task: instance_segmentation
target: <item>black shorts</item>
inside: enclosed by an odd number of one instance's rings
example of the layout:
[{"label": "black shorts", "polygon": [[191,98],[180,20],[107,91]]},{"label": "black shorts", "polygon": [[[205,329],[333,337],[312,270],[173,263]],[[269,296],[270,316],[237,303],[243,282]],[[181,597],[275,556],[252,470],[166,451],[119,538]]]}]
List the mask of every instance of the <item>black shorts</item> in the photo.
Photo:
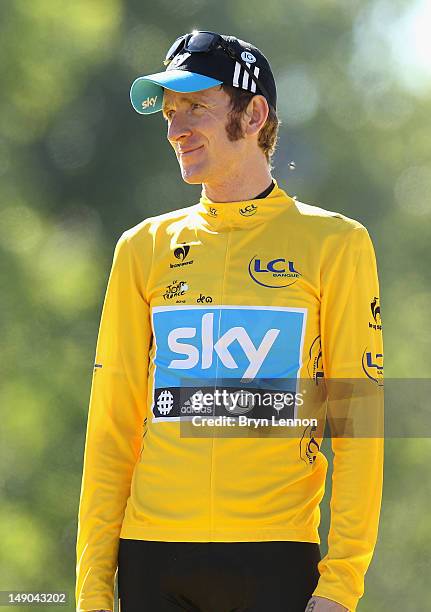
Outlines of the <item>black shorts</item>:
[{"label": "black shorts", "polygon": [[319,576],[317,565],[321,557],[318,544],[286,541],[218,543],[168,542],[120,539],[118,562],[118,589],[120,604],[120,612],[171,612],[181,610],[192,612],[304,612],[307,603],[317,585]]}]

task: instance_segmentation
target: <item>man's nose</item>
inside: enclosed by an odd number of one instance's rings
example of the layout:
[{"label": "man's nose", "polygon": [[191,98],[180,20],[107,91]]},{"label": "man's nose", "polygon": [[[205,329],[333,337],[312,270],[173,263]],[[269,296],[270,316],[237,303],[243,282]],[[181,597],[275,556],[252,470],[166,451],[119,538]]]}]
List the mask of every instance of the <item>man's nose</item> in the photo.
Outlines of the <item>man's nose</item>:
[{"label": "man's nose", "polygon": [[182,137],[191,135],[191,129],[188,127],[187,122],[183,114],[176,112],[173,117],[168,126],[168,130],[167,137],[170,142],[175,142],[179,141]]}]

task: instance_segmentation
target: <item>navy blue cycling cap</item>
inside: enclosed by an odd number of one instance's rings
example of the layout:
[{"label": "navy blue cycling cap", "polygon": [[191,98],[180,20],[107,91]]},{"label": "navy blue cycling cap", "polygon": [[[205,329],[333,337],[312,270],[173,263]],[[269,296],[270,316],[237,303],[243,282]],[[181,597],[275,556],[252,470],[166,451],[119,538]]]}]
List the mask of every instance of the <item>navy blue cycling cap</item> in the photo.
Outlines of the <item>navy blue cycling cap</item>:
[{"label": "navy blue cycling cap", "polygon": [[222,84],[230,85],[252,93],[263,95],[275,111],[277,97],[275,80],[269,62],[258,48],[233,36],[222,35],[207,31],[195,31],[178,38],[168,51],[164,63],[166,67],[165,71],[136,78],[131,87],[130,98],[134,109],[141,114],[151,114],[162,110],[164,88],[178,92],[187,93],[204,90]]}]

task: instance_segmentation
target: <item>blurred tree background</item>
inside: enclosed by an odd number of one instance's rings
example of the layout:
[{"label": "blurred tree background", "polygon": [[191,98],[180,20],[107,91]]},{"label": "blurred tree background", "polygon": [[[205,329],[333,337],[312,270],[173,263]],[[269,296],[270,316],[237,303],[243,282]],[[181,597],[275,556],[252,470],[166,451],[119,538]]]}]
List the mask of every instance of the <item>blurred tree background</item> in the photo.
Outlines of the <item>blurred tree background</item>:
[{"label": "blurred tree background", "polygon": [[[160,0],[155,4],[144,0],[3,0],[0,5],[0,182],[1,356],[0,539],[1,545],[0,590],[67,590],[74,609],[75,537],[87,411],[98,324],[115,242],[123,232],[146,217],[197,202],[201,188],[183,184],[174,154],[165,139],[165,126],[160,114],[145,119],[131,110],[128,87],[137,75],[160,71],[165,52],[176,36],[196,28],[234,34],[259,46],[270,59],[279,88],[279,113],[283,122],[273,173],[284,189],[304,202],[339,211],[366,224],[373,239],[379,264],[387,378],[429,377],[430,313],[431,131],[431,81],[430,4],[424,0],[304,0],[298,2],[247,0]],[[362,612],[426,609],[431,531],[429,517],[431,440],[417,438],[386,441],[386,477],[379,543],[366,580],[366,594],[357,608]],[[326,495],[321,536],[325,537],[328,515]],[[289,170],[289,161],[295,160],[296,170]]]}]

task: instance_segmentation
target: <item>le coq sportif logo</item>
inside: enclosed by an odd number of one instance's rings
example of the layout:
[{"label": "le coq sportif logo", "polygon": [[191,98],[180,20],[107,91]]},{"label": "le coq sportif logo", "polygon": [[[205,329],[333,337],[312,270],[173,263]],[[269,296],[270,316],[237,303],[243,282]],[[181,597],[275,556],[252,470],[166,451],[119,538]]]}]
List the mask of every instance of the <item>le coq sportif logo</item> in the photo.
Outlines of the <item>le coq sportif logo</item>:
[{"label": "le coq sportif logo", "polygon": [[190,245],[182,244],[174,249],[174,255],[176,259],[180,260],[181,263],[170,263],[170,268],[183,267],[181,266],[189,265],[193,264],[193,260],[187,259],[190,251]]},{"label": "le coq sportif logo", "polygon": [[185,245],[180,247],[179,247],[174,250],[174,256],[182,261],[186,258],[188,254],[190,249],[190,245]]},{"label": "le coq sportif logo", "polygon": [[381,311],[379,300],[379,297],[374,296],[370,304],[371,312],[374,323],[369,321],[369,327],[378,330],[382,330]]}]

